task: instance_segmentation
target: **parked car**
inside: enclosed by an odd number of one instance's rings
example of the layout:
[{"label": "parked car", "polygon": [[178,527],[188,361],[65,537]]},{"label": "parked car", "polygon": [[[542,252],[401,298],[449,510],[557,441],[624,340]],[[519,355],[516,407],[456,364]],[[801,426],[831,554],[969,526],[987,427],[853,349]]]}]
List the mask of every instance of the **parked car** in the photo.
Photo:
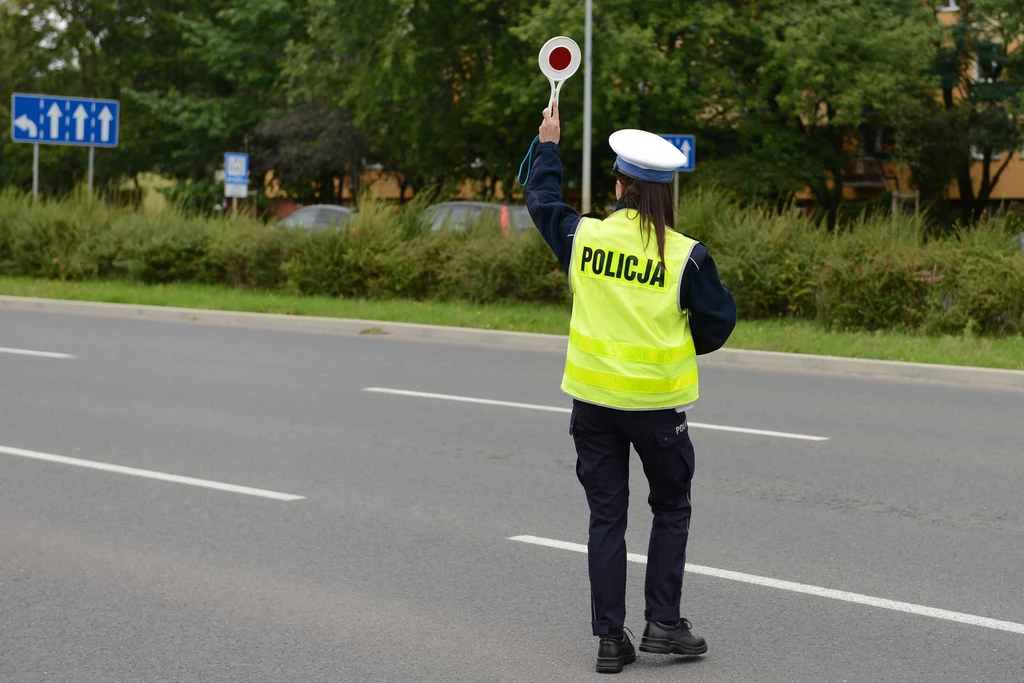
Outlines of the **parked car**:
[{"label": "parked car", "polygon": [[436,232],[446,229],[463,233],[471,226],[493,221],[507,237],[514,232],[524,232],[533,228],[533,222],[525,206],[471,201],[455,201],[437,204],[426,211],[426,220],[431,232]]},{"label": "parked car", "polygon": [[355,214],[353,210],[343,206],[333,205],[321,205],[317,204],[304,207],[292,213],[281,222],[282,226],[291,229],[319,230],[339,227],[346,225],[351,221]]}]

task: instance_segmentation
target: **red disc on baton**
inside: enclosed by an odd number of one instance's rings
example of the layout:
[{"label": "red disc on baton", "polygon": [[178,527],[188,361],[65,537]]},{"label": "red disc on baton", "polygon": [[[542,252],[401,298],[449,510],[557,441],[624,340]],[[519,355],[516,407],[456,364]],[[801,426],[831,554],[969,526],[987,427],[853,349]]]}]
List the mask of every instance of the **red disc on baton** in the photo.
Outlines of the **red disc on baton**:
[{"label": "red disc on baton", "polygon": [[538,59],[540,69],[550,80],[558,82],[568,79],[577,71],[582,61],[582,55],[578,45],[570,38],[563,36],[558,36],[547,41],[541,49]]},{"label": "red disc on baton", "polygon": [[572,61],[572,54],[568,48],[560,46],[554,49],[550,54],[548,58],[548,62],[553,69],[557,71],[563,71],[571,65]]}]

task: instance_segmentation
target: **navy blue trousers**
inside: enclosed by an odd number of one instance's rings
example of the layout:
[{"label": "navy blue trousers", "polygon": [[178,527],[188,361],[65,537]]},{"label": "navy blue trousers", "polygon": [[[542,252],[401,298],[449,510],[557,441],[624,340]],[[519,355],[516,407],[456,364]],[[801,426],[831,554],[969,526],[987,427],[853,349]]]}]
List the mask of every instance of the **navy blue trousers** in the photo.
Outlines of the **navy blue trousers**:
[{"label": "navy blue trousers", "polygon": [[590,510],[588,560],[591,589],[593,634],[597,636],[619,631],[625,622],[626,548],[624,537],[627,521],[630,445],[639,454],[650,489],[648,502],[654,516],[649,544],[645,588],[645,619],[649,621],[674,622],[679,621],[683,574],[691,511],[690,487],[694,469],[694,453],[688,432],[685,414],[672,410],[638,411],[617,410],[575,401],[569,427],[577,450],[577,476],[585,491]]}]

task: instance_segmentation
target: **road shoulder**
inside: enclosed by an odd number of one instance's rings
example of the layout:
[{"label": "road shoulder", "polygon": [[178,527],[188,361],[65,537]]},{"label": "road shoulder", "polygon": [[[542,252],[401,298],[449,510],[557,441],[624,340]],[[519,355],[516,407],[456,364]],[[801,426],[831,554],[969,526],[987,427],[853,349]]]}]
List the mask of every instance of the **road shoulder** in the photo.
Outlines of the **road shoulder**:
[{"label": "road shoulder", "polygon": [[[560,335],[490,330],[383,321],[210,310],[129,304],[118,304],[10,296],[0,296],[0,310],[28,311],[195,324],[348,336],[379,335],[393,338],[426,340],[447,343],[560,353],[566,349],[566,338]],[[844,357],[733,349],[726,348],[703,358],[701,362],[773,371],[799,370],[871,376],[897,379],[930,380],[1024,389],[1024,371],[850,358]]]}]

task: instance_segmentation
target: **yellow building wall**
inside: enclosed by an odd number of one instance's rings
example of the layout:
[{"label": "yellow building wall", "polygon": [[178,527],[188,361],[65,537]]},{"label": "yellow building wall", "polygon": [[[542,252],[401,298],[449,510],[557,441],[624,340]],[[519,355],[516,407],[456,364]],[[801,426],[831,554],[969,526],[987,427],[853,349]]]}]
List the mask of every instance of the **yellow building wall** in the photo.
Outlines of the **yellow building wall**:
[{"label": "yellow building wall", "polygon": [[[1024,163],[1020,151],[1015,151],[1012,158],[991,195],[991,201],[999,201],[1024,200]],[[983,174],[983,164],[979,162],[972,166],[972,176],[976,190],[980,187]],[[948,191],[948,198],[954,200],[961,199],[957,183],[952,183]],[[990,173],[993,177],[998,171],[1002,161],[993,161],[990,166]]]},{"label": "yellow building wall", "polygon": [[[401,188],[397,177],[382,171],[368,170],[361,175],[358,191],[371,198],[398,202],[401,198]],[[466,180],[459,185],[454,199],[477,199],[482,195],[479,182]],[[281,191],[279,183],[273,176],[273,171],[268,171],[263,182],[268,199],[288,199],[287,195]],[[334,178],[335,193],[339,192],[344,204],[354,204],[356,200],[348,177],[342,179]],[[502,182],[496,184],[496,198],[500,200],[506,197]],[[411,189],[405,191],[405,201],[411,200],[414,194]]]},{"label": "yellow building wall", "polygon": [[[990,196],[991,201],[1024,201],[1024,159],[1017,151]],[[899,190],[895,177],[899,167],[885,161],[886,188],[844,187],[844,198],[852,201],[872,199],[884,194]],[[983,164],[979,161],[972,166],[972,174],[975,190],[980,189],[983,172]],[[961,200],[958,184],[954,180],[946,191],[946,198],[953,201]],[[904,168],[903,175],[903,187],[910,192],[912,177]],[[808,189],[797,194],[797,198],[803,200],[812,200],[814,196]],[[994,161],[989,172],[993,175],[998,171],[999,163]]]}]

